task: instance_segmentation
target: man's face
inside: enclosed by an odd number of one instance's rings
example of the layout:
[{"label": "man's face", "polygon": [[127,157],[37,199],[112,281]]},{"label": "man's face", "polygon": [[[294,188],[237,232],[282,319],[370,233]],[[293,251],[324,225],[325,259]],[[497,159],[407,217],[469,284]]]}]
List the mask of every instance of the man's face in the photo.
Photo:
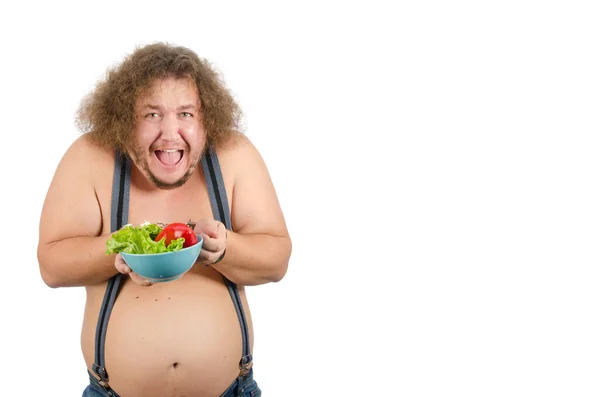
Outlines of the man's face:
[{"label": "man's face", "polygon": [[203,151],[206,139],[198,95],[197,87],[191,79],[183,79],[167,78],[160,80],[156,80],[147,91],[145,95],[139,97],[136,103],[136,124],[133,147],[130,153],[135,163],[148,179],[158,187],[164,189],[170,189],[183,185],[190,177],[199,161]]}]

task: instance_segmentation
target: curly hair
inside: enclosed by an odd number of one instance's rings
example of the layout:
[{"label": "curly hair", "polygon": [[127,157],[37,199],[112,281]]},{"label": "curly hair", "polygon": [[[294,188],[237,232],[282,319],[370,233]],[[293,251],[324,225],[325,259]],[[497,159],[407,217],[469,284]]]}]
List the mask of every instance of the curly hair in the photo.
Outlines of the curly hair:
[{"label": "curly hair", "polygon": [[156,80],[169,77],[182,78],[191,78],[197,85],[205,129],[207,134],[207,144],[216,146],[225,141],[239,129],[242,112],[220,76],[206,60],[200,58],[190,49],[165,43],[156,43],[136,48],[134,52],[127,56],[121,64],[107,71],[106,78],[98,83],[93,91],[82,100],[76,116],[76,123],[81,133],[89,133],[93,141],[108,149],[116,149],[125,153],[131,146],[136,119],[134,110],[137,98]]}]

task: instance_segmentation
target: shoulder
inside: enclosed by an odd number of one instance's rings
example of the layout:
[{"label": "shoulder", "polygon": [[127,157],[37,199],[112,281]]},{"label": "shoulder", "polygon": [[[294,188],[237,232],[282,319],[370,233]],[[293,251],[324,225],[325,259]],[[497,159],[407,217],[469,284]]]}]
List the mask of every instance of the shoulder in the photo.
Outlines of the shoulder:
[{"label": "shoulder", "polygon": [[114,161],[114,151],[111,151],[101,146],[95,142],[89,133],[81,135],[75,139],[64,154],[63,161],[70,165],[78,166],[87,164],[97,166],[101,166],[105,164],[112,164]]},{"label": "shoulder", "polygon": [[215,148],[219,163],[226,185],[233,187],[237,186],[244,181],[248,182],[254,180],[261,179],[268,175],[267,167],[258,149],[248,136],[242,133],[237,132]]},{"label": "shoulder", "polygon": [[262,161],[259,151],[247,135],[239,132],[235,132],[225,141],[215,148],[220,163],[229,169],[234,170],[242,170],[250,163],[258,161]]},{"label": "shoulder", "polygon": [[81,181],[86,180],[95,184],[97,177],[103,177],[107,174],[112,173],[115,158],[114,151],[111,151],[95,143],[89,134],[83,134],[76,138],[66,150],[57,167],[56,174],[59,177],[63,176],[68,179],[77,179]]},{"label": "shoulder", "polygon": [[227,154],[234,151],[239,150],[252,144],[248,136],[241,132],[234,131],[224,140],[217,145],[216,150],[219,155],[223,154]]}]

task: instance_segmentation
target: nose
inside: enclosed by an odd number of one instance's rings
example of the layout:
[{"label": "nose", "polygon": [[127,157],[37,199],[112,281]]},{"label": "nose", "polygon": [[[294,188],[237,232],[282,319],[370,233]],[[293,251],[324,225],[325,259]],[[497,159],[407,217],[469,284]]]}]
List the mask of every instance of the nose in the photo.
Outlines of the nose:
[{"label": "nose", "polygon": [[179,124],[176,117],[172,115],[166,115],[163,119],[161,125],[161,133],[166,140],[175,139],[179,134]]}]

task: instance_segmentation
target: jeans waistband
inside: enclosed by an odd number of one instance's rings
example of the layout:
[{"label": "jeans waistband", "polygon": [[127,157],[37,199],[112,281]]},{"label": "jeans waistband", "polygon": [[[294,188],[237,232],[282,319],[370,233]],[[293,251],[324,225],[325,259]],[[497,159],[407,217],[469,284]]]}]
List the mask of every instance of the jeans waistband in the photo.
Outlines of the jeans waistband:
[{"label": "jeans waistband", "polygon": [[[90,380],[90,384],[93,389],[106,396],[115,397],[120,397],[115,391],[110,388],[106,388],[100,385],[98,381],[89,370],[88,373]],[[232,383],[222,394],[221,396],[225,396],[233,394],[238,386],[238,384],[240,377],[237,377]],[[249,374],[241,378],[243,382],[251,381],[253,378],[253,368],[250,368]]]}]

